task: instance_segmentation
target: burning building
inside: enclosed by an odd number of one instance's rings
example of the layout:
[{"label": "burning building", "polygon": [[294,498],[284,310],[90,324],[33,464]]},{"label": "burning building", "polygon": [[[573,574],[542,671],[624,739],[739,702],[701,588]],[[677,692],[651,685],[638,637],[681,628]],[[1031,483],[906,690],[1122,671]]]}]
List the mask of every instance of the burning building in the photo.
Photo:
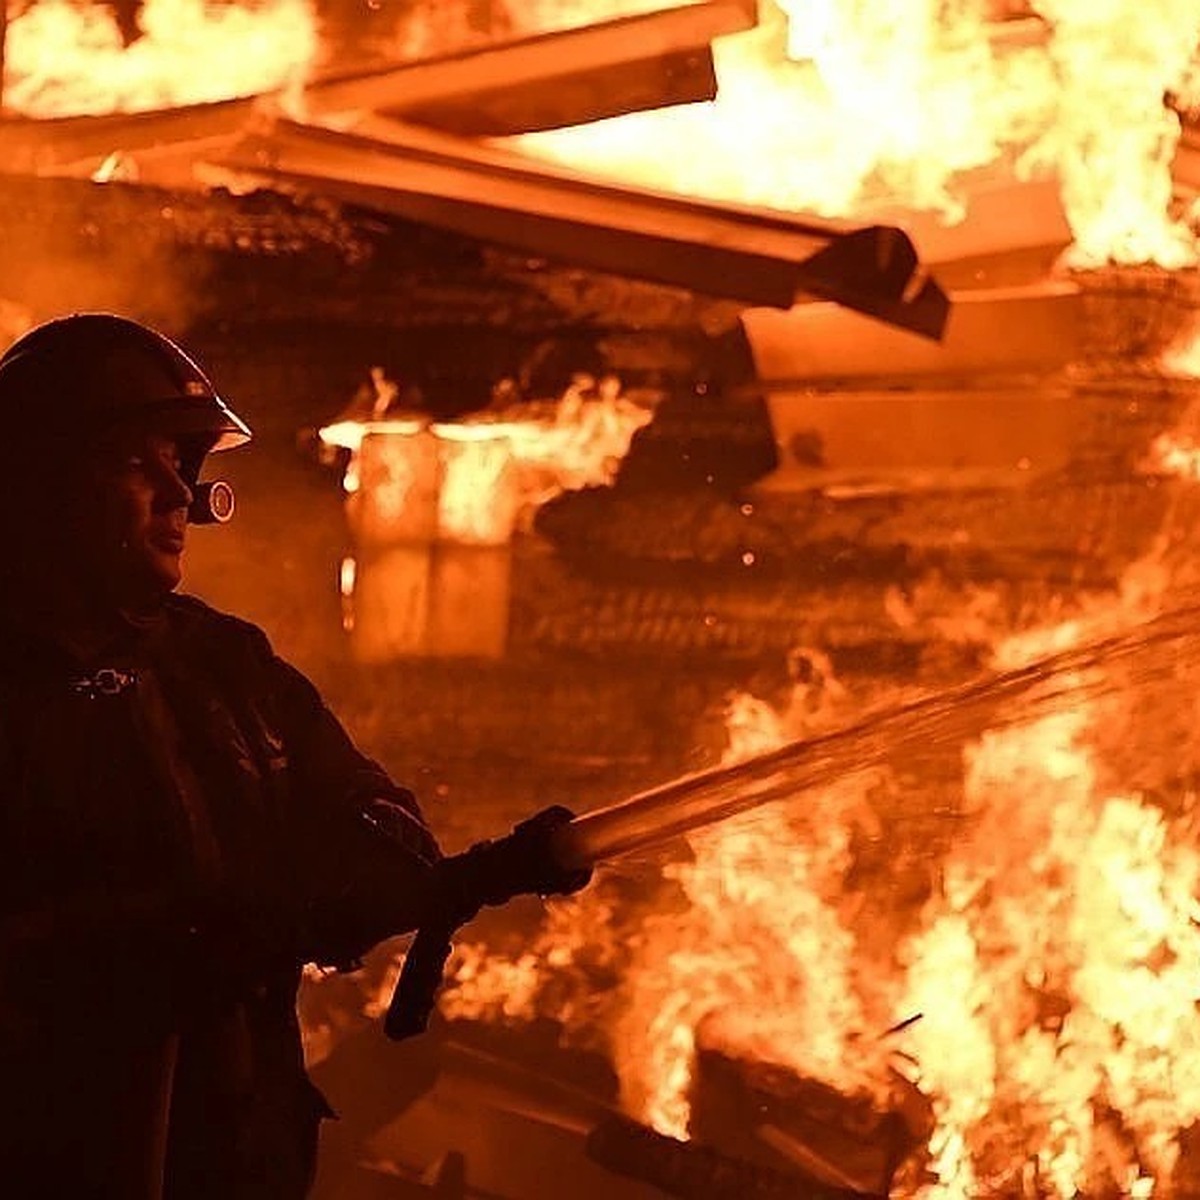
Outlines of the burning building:
[{"label": "burning building", "polygon": [[[7,7],[0,148],[0,332],[69,308],[118,308],[189,336],[247,408],[264,450],[232,468],[244,501],[236,524],[196,546],[191,580],[202,593],[258,619],[326,687],[360,739],[417,790],[448,847],[496,833],[549,797],[588,811],[688,772],[717,768],[728,818],[612,861],[578,899],[488,913],[462,936],[435,1030],[416,1043],[386,1047],[376,1029],[403,947],[385,947],[361,975],[312,980],[304,1003],[312,1064],[344,1116],[328,1137],[323,1195],[600,1195],[1190,1196],[1199,1193],[1200,853],[1196,807],[1197,387],[1195,1],[1087,4],[1058,0],[586,3],[212,6],[151,0],[114,23],[109,10],[41,0]],[[773,803],[740,811],[768,753]]]}]

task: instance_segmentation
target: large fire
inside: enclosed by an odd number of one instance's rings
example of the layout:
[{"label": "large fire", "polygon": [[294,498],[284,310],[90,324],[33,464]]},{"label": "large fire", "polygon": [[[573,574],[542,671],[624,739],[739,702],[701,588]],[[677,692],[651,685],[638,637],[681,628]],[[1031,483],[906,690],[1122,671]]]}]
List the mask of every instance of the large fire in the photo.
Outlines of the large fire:
[{"label": "large fire", "polygon": [[[956,830],[926,896],[881,933],[871,927],[872,898],[856,874],[861,848],[881,842],[888,808],[907,786],[895,771],[866,772],[694,836],[656,880],[645,911],[628,912],[613,872],[577,900],[554,905],[528,952],[512,960],[475,945],[461,948],[447,1015],[515,1022],[548,1013],[575,1036],[599,1042],[618,1069],[624,1107],[660,1130],[684,1137],[690,1129],[701,1045],[717,1045],[889,1103],[899,1047],[934,1112],[926,1159],[903,1186],[927,1197],[1133,1195],[1171,1193],[1200,1118],[1200,834],[1193,790],[1162,797],[1125,782],[1111,760],[1149,694],[1119,666],[1096,665],[1054,713],[1007,718],[972,741],[951,788]],[[1172,207],[1170,165],[1181,126],[1163,97],[1183,84],[1200,35],[1197,0],[1034,0],[1025,22],[998,22],[986,0],[764,0],[760,28],[716,45],[721,95],[716,102],[520,138],[522,149],[683,193],[841,216],[902,204],[961,216],[963,175],[974,171],[1059,177],[1075,235],[1075,263],[1156,263],[1169,269],[1194,262],[1194,238]],[[605,483],[652,411],[604,381],[581,381],[555,402],[451,424],[389,411],[395,393],[378,377],[379,407],[322,435],[351,454],[345,487],[360,511],[367,486],[388,537],[423,504],[419,537],[503,544],[519,519],[562,489]],[[309,69],[318,51],[311,11],[299,0],[270,0],[251,9],[178,0],[148,0],[141,37],[127,47],[105,10],[41,0],[10,22],[5,104],[30,115],[141,109],[275,90]],[[1001,668],[1139,624],[1171,598],[1170,538],[1164,537],[1116,596],[1046,625],[1013,630],[984,602],[963,613],[973,628],[993,620],[992,665]],[[781,709],[744,694],[729,699],[730,760],[851,719],[858,705],[817,649],[794,655],[791,701]],[[1146,471],[1200,480],[1200,434],[1184,427],[1154,442]],[[1200,373],[1197,343],[1182,344],[1164,365],[1179,376]],[[567,24],[563,7],[546,1],[535,20]],[[347,559],[342,590],[355,590],[356,563]]]},{"label": "large fire", "polygon": [[929,0],[887,0],[865,5],[835,0],[766,0],[757,30],[724,39],[715,46],[720,86],[716,102],[621,117],[584,127],[527,135],[519,140],[527,151],[684,193],[838,216],[868,212],[879,204],[941,209],[951,220],[962,215],[965,193],[962,173],[995,166],[1021,179],[1036,173],[1057,173],[1077,242],[1077,264],[1154,262],[1173,268],[1193,260],[1192,235],[1170,214],[1170,165],[1181,127],[1163,96],[1182,85],[1200,34],[1200,9],[1189,0],[1033,0],[1034,17],[1018,25],[988,20],[994,6],[982,0],[943,5]]},{"label": "large fire", "polygon": [[[1194,0],[1033,0],[1023,21],[995,20],[992,0],[884,0],[868,5],[842,0],[760,0],[760,27],[714,43],[720,90],[716,102],[652,111],[516,139],[523,150],[669,191],[834,216],[862,215],[899,206],[937,210],[953,222],[968,203],[965,175],[983,169],[1005,177],[1057,174],[1076,238],[1075,265],[1152,262],[1175,268],[1194,260],[1193,235],[1172,207],[1171,162],[1180,134],[1179,118],[1163,97],[1189,90],[1200,17]],[[275,0],[250,7],[205,4],[202,0],[149,0],[140,19],[144,34],[127,47],[107,8],[40,0],[10,22],[5,103],[14,111],[37,115],[143,109],[271,91],[306,76],[317,57],[319,38],[307,0]],[[528,34],[661,6],[634,0],[544,0],[516,8],[507,33]],[[439,44],[434,32],[422,39],[421,19],[434,28],[441,19],[432,5],[426,18],[407,16],[395,52]]]},{"label": "large fire", "polygon": [[[1067,693],[1048,710],[1004,712],[966,748],[953,808],[960,826],[936,872],[933,892],[885,944],[862,911],[871,904],[853,878],[854,848],[879,837],[903,788],[891,772],[868,773],[690,837],[690,855],[665,869],[685,903],[664,903],[606,950],[604,967],[620,966],[620,993],[596,999],[592,964],[576,958],[580,929],[610,928],[614,912],[604,887],[558,908],[519,970],[480,947],[465,947],[448,1012],[513,1022],[550,1012],[574,1032],[604,1041],[621,1075],[623,1104],[665,1133],[688,1133],[699,1038],[852,1090],[874,1087],[883,1097],[895,1078],[880,1031],[921,1013],[896,1039],[915,1067],[911,1079],[932,1102],[935,1124],[924,1165],[898,1188],[929,1197],[1177,1194],[1200,1110],[1200,833],[1194,793],[1185,783],[1169,795],[1121,785],[1120,749],[1158,698],[1152,687],[1178,678],[1177,646],[1128,661],[1097,659],[1055,683]],[[991,658],[1005,670],[1139,627],[1165,607],[1183,605],[1181,629],[1199,618],[1171,555],[1170,530],[1127,573],[1116,595],[1081,605],[1070,618],[999,635]],[[839,724],[855,706],[820,653],[795,655],[791,701],[782,711],[744,694],[732,697],[727,716],[732,758]],[[1178,476],[1196,477],[1181,461]]]},{"label": "large fire", "polygon": [[144,110],[254,95],[301,82],[317,56],[319,41],[313,12],[308,0],[264,0],[252,7],[192,0],[147,0],[139,16],[141,36],[127,46],[110,7],[75,4],[65,0],[37,0],[11,19],[7,32],[3,99],[9,110],[39,117]]}]

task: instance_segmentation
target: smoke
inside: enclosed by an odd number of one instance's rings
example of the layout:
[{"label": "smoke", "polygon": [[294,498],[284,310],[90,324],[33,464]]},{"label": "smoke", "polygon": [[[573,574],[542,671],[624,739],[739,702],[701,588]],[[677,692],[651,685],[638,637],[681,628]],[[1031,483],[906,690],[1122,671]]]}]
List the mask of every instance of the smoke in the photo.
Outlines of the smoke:
[{"label": "smoke", "polygon": [[0,339],[6,344],[35,323],[72,311],[110,311],[131,317],[178,336],[207,311],[206,288],[212,266],[190,246],[195,234],[186,232],[177,206],[166,193],[76,179],[22,179],[18,182],[0,183],[0,231],[5,248],[5,271],[0,286]]}]

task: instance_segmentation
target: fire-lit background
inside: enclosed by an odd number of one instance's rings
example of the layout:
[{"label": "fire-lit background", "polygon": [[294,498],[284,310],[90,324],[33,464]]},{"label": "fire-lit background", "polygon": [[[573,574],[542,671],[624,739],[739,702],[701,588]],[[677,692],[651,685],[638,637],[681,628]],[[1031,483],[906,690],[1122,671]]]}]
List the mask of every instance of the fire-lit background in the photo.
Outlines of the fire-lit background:
[{"label": "fire-lit background", "polygon": [[[8,0],[0,107],[0,346],[40,319],[74,309],[119,309],[183,338],[256,431],[254,447],[219,462],[240,496],[235,523],[191,538],[189,588],[264,625],[279,650],[313,676],[360,742],[416,791],[447,850],[496,834],[547,802],[589,810],[671,777],[863,721],[860,770],[601,872],[578,898],[487,913],[463,934],[435,1031],[410,1046],[388,1046],[377,1027],[404,946],[383,947],[359,975],[309,979],[302,999],[310,1066],[342,1117],[327,1129],[319,1195],[345,1198],[434,1194],[512,1198],[796,1195],[809,1182],[899,1196],[1200,1196],[1200,604],[1200,333],[1196,271],[1200,181],[1200,0],[766,0],[338,0],[235,3]],[[903,228],[952,305],[940,343],[902,326],[924,277],[918,270],[885,313],[870,276],[801,294],[793,307],[751,302],[714,256],[713,213],[735,211],[732,249],[775,262],[782,239],[830,239],[879,225]],[[1027,693],[943,705],[916,739],[870,714],[1056,655]],[[605,239],[633,203],[650,223],[655,266]],[[645,1129],[709,1149],[699,1159]]]}]

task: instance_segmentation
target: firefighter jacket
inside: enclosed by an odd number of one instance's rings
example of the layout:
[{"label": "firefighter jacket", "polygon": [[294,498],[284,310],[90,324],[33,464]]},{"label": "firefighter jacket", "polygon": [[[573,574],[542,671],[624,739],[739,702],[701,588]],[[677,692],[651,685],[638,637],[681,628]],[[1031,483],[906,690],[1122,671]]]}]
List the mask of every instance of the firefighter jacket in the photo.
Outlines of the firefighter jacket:
[{"label": "firefighter jacket", "polygon": [[0,1160],[4,1195],[171,1200],[298,1200],[310,1186],[318,1121],[329,1112],[304,1072],[294,1000],[304,963],[349,967],[374,943],[418,924],[437,847],[412,796],[357,749],[306,678],[275,655],[262,631],[189,597],[172,596],[153,619],[129,625],[113,643],[84,658],[44,632],[11,626],[0,648],[0,1055],[6,1102],[0,1113]]}]

